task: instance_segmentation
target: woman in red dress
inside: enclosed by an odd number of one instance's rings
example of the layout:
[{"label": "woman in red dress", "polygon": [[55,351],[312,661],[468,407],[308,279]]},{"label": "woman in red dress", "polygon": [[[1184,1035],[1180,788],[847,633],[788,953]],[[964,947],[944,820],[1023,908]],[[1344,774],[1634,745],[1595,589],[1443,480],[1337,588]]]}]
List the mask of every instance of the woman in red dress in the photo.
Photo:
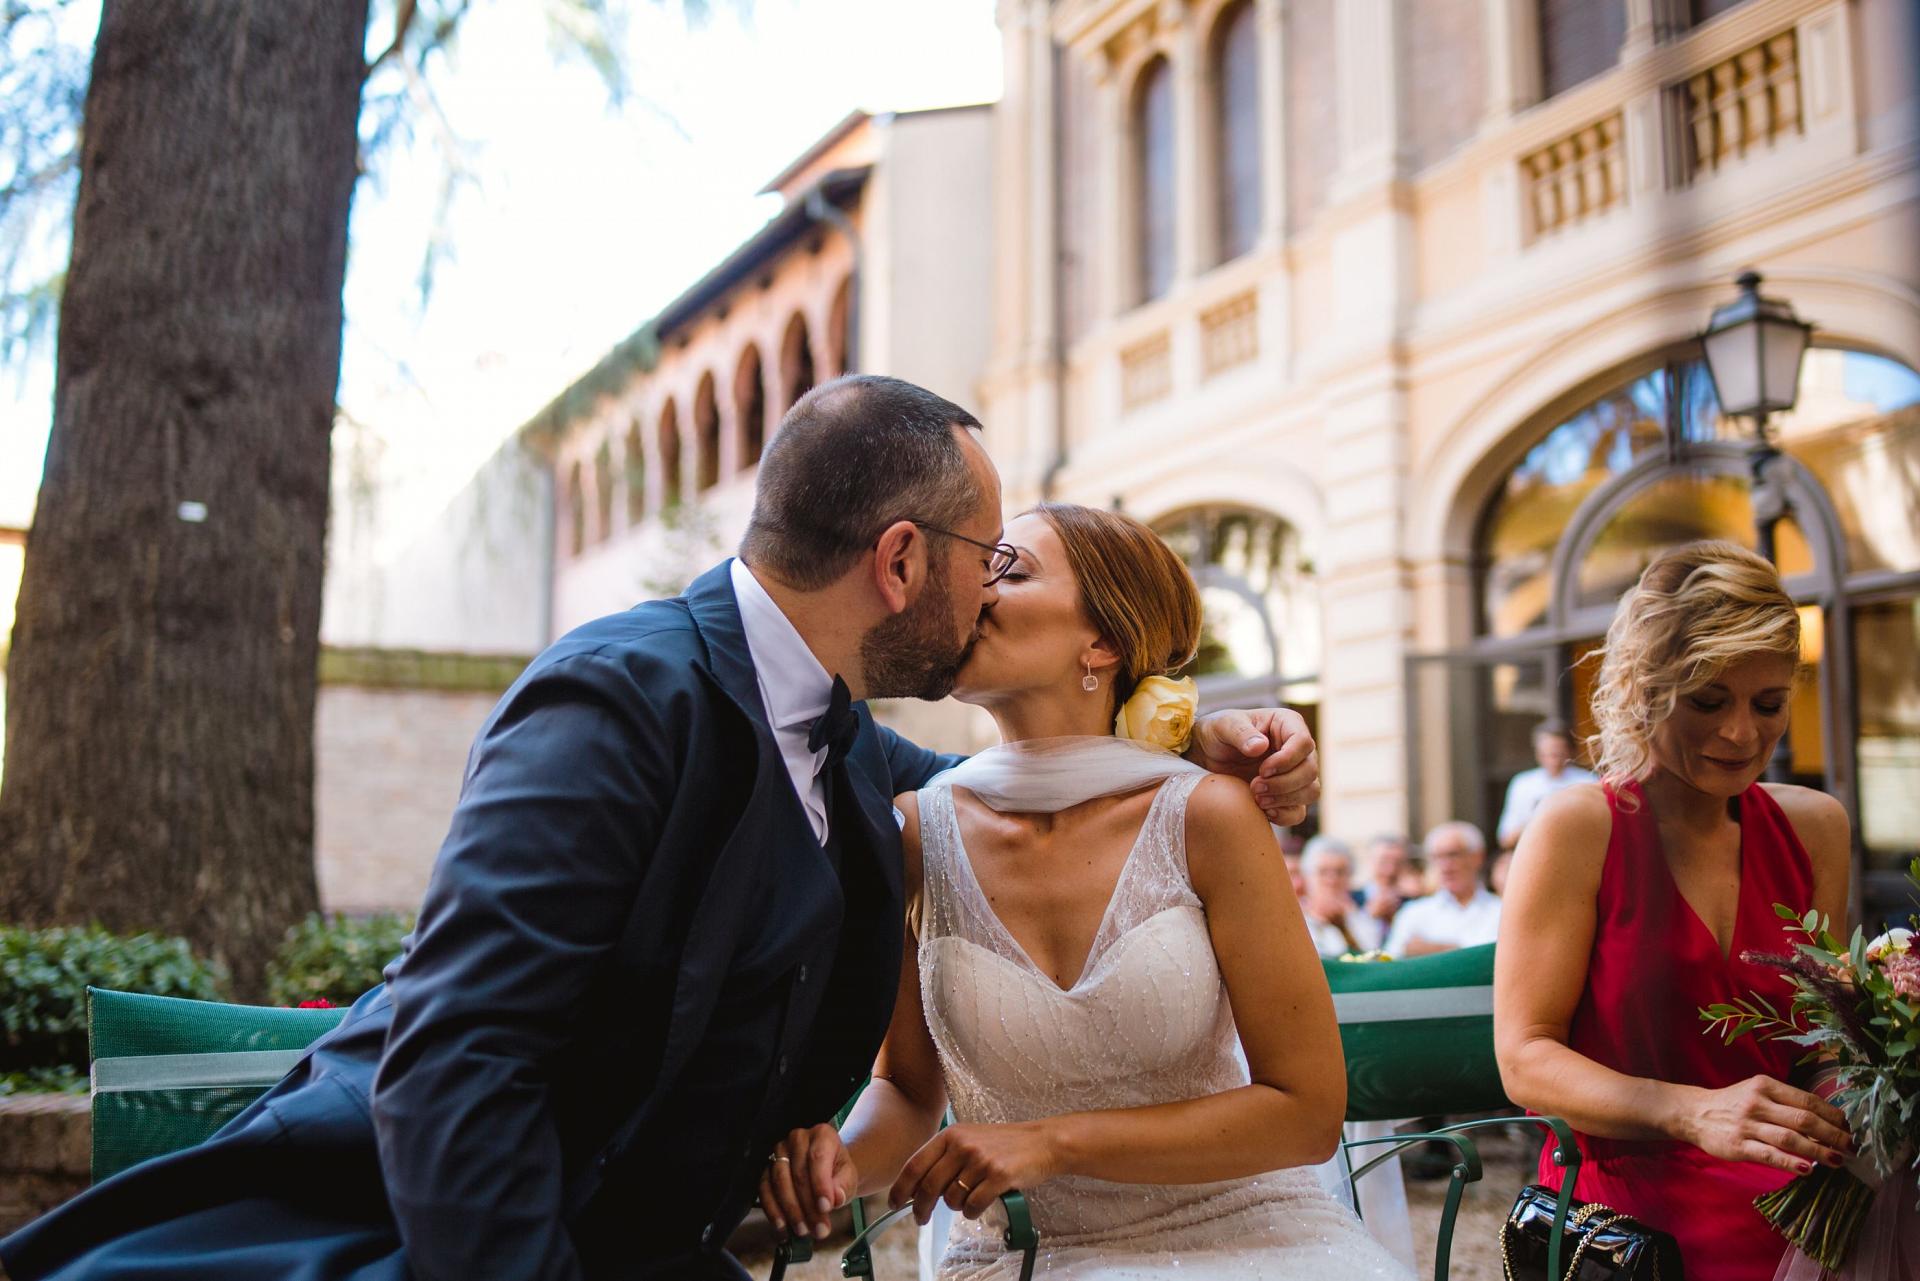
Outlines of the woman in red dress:
[{"label": "woman in red dress", "polygon": [[[1799,651],[1798,614],[1770,564],[1732,543],[1700,543],[1665,552],[1622,600],[1609,630],[1594,699],[1599,784],[1571,787],[1550,798],[1522,836],[1513,867],[1496,951],[1495,1032],[1504,1085],[1514,1102],[1573,1124],[1584,1156],[1575,1198],[1606,1203],[1678,1238],[1688,1281],[1770,1281],[1787,1247],[1751,1202],[1819,1162],[1842,1164],[1851,1144],[1842,1113],[1791,1082],[1800,1047],[1750,1038],[1726,1046],[1698,1016],[1702,1006],[1760,991],[1784,1006],[1792,994],[1777,973],[1742,960],[1743,953],[1790,951],[1775,902],[1845,918],[1850,864],[1848,819],[1834,799],[1806,788],[1758,782],[1786,726]],[[1543,1151],[1539,1180],[1558,1188],[1561,1172]]]}]

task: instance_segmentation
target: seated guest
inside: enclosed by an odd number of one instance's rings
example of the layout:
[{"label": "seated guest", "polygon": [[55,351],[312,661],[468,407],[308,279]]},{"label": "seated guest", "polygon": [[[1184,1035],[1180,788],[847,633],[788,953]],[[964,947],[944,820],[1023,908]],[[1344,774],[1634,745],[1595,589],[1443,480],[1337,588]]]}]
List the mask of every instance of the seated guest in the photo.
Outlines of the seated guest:
[{"label": "seated guest", "polygon": [[1567,787],[1598,781],[1593,773],[1573,763],[1574,745],[1572,735],[1563,724],[1552,720],[1543,722],[1534,729],[1532,744],[1537,765],[1514,776],[1509,783],[1502,812],[1496,827],[1496,835],[1500,849],[1509,850],[1515,847],[1525,826],[1548,796]]},{"label": "seated guest", "polygon": [[1480,829],[1470,823],[1456,820],[1440,824],[1429,833],[1422,847],[1437,890],[1404,906],[1395,918],[1383,950],[1396,958],[1428,955],[1493,942],[1497,934],[1501,901],[1481,884],[1480,872],[1485,859],[1486,843]]},{"label": "seated guest", "polygon": [[1303,842],[1298,835],[1275,828],[1276,836],[1296,899],[1305,902],[1306,886],[1302,868]]},{"label": "seated guest", "polygon": [[1365,866],[1367,882],[1355,892],[1354,897],[1372,919],[1384,930],[1405,900],[1398,883],[1409,863],[1409,854],[1405,837],[1391,833],[1375,835],[1369,843]]},{"label": "seated guest", "polygon": [[1380,945],[1380,925],[1355,904],[1352,897],[1352,854],[1347,844],[1337,838],[1322,834],[1307,841],[1301,860],[1306,892],[1301,901],[1314,947],[1323,958],[1374,950]]},{"label": "seated guest", "polygon": [[[1593,697],[1602,784],[1571,787],[1550,799],[1522,836],[1496,955],[1495,1040],[1503,1082],[1514,1103],[1571,1121],[1583,1153],[1574,1195],[1616,1208],[1678,1238],[1688,1281],[1771,1281],[1787,1244],[1754,1210],[1753,1201],[1818,1163],[1843,1166],[1852,1143],[1842,1113],[1795,1083],[1802,1047],[1753,1035],[1729,1044],[1703,1029],[1700,1007],[1758,993],[1784,1010],[1792,992],[1780,974],[1746,957],[1792,950],[1774,903],[1819,910],[1844,934],[1850,871],[1849,821],[1839,802],[1814,790],[1759,781],[1786,727],[1800,649],[1799,614],[1771,564],[1735,544],[1718,542],[1688,545],[1659,555],[1619,604],[1607,635]],[[1543,1153],[1538,1178],[1557,1188],[1563,1172]]]},{"label": "seated guest", "polygon": [[1410,848],[1404,865],[1397,879],[1396,885],[1402,904],[1421,898],[1432,892],[1433,888],[1429,880],[1425,862],[1419,850]]}]

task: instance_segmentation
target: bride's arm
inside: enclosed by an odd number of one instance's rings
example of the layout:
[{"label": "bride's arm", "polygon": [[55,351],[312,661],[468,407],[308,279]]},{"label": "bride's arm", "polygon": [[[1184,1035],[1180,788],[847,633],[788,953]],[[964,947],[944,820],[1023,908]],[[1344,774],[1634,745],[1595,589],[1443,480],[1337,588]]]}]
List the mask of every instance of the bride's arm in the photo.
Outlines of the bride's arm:
[{"label": "bride's arm", "polygon": [[1190,881],[1206,907],[1211,938],[1251,1068],[1252,1084],[1201,1098],[1128,1109],[1072,1113],[1019,1124],[951,1127],[915,1155],[893,1187],[891,1203],[918,1202],[924,1217],[940,1197],[973,1218],[1008,1188],[1027,1188],[1065,1174],[1129,1183],[1203,1183],[1325,1161],[1337,1148],[1346,1101],[1344,1066],[1330,992],[1271,829],[1245,788],[1222,777],[1199,783],[1187,807],[1187,841]]},{"label": "bride's arm", "polygon": [[896,1001],[888,1032],[872,1071],[872,1079],[837,1135],[830,1124],[794,1131],[777,1147],[775,1157],[787,1156],[787,1170],[772,1168],[763,1183],[763,1204],[770,1209],[778,1227],[827,1235],[827,1210],[845,1203],[853,1195],[870,1195],[888,1186],[911,1155],[937,1130],[947,1107],[944,1078],[924,1015],[919,978],[915,922],[921,882],[917,797],[909,793],[895,800],[903,817],[904,887],[910,907]]}]

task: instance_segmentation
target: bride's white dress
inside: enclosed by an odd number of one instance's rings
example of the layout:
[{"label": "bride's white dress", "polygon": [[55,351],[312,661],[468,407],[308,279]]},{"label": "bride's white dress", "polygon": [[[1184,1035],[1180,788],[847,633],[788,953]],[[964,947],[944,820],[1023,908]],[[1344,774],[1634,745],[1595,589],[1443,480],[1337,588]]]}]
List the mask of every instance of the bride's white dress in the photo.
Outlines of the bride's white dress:
[{"label": "bride's white dress", "polygon": [[[1064,990],[1035,965],[993,913],[965,854],[950,786],[934,786],[918,794],[925,884],[919,958],[922,996],[955,1116],[962,1123],[1005,1123],[1076,1111],[1126,1108],[1188,1099],[1245,1085],[1249,1080],[1203,910],[1187,876],[1184,833],[1187,800],[1202,774],[1177,774],[1162,784],[1122,871],[1081,977]],[[1357,1281],[1410,1277],[1304,1167],[1209,1184],[1139,1185],[1068,1176],[1025,1191],[1042,1244],[1037,1273],[1066,1278],[1291,1278]],[[1004,1215],[997,1204],[977,1222],[958,1217],[938,1272],[942,1279],[1017,1277],[1019,1258],[1003,1245]]]}]

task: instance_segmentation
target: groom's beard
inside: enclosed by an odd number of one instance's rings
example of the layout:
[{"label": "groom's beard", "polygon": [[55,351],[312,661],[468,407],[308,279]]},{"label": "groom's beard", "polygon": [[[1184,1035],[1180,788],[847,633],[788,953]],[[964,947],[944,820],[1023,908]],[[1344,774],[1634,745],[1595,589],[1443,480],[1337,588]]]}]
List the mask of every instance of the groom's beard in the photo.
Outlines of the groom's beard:
[{"label": "groom's beard", "polygon": [[915,605],[870,630],[861,642],[861,662],[869,697],[911,697],[933,702],[944,698],[952,691],[959,671],[970,654],[977,631],[963,642],[954,638],[950,585],[944,567],[934,572]]}]

